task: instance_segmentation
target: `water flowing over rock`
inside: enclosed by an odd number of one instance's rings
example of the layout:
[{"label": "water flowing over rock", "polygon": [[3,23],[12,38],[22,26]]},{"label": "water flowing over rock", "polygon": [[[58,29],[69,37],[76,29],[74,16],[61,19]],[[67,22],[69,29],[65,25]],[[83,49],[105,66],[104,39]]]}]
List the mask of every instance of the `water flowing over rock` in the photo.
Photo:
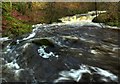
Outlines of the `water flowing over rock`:
[{"label": "water flowing over rock", "polygon": [[62,21],[62,22],[72,26],[72,25],[75,26],[96,26],[102,28],[107,28],[116,29],[120,29],[120,28],[116,27],[117,26],[111,27],[113,26],[106,25],[103,23],[96,23],[92,22],[95,17],[99,16],[99,14],[106,13],[108,12],[106,11],[91,11],[85,14],[77,14],[73,16],[69,16],[61,18],[58,20]]},{"label": "water flowing over rock", "polygon": [[[77,26],[73,24],[71,25],[64,23],[54,23],[52,24],[41,24],[33,25],[33,31],[27,36],[22,36],[11,41],[7,40],[8,41],[3,42],[2,58],[0,58],[0,61],[2,61],[2,81],[5,82],[28,82],[34,84],[36,84],[40,82],[50,82],[54,83],[63,82],[111,82],[119,84],[120,80],[119,78],[120,76],[120,71],[119,73],[120,67],[120,61],[119,63],[120,58],[118,54],[120,54],[119,50],[120,50],[118,38],[118,33],[120,33],[119,29],[103,28],[99,28],[101,27],[91,25],[89,26]],[[8,45],[5,44],[7,43]]]}]

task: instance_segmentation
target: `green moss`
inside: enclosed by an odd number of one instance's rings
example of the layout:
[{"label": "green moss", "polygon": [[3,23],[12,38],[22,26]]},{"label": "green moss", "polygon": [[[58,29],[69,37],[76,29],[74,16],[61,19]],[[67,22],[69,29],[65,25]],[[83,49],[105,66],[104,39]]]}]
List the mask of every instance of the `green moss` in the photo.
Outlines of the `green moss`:
[{"label": "green moss", "polygon": [[117,14],[105,13],[107,14],[101,14],[97,17],[94,19],[93,18],[93,22],[106,23],[104,24],[112,26],[116,26],[120,27],[120,22],[118,21],[119,19]]},{"label": "green moss", "polygon": [[32,31],[32,25],[25,22],[26,21],[19,20],[14,17],[11,16],[11,10],[15,8],[12,7],[15,7],[11,5],[13,4],[9,2],[5,2],[3,3],[2,4],[2,15],[4,18],[4,20],[8,23],[4,26],[6,26],[6,29],[3,30],[2,36],[13,37],[20,36],[21,35]]},{"label": "green moss", "polygon": [[8,23],[6,26],[7,26],[7,27],[2,34],[4,36],[13,37],[20,36],[21,35],[32,31],[32,25],[25,23],[24,23],[21,21],[13,17],[9,16],[5,16],[6,20]]},{"label": "green moss", "polygon": [[2,10],[3,8],[2,12],[4,13],[8,12],[6,13],[10,13],[12,9],[12,6],[10,2],[2,2]]},{"label": "green moss", "polygon": [[120,22],[108,22],[107,24],[111,26],[116,26],[120,27]]}]

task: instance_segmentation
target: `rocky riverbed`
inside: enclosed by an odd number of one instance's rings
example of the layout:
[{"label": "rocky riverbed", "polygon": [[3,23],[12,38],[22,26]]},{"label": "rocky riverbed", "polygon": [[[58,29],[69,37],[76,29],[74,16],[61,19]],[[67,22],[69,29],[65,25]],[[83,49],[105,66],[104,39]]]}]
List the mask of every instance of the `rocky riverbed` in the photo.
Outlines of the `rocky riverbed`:
[{"label": "rocky riverbed", "polygon": [[107,27],[107,26],[103,28],[99,26],[90,24],[91,25],[83,25],[63,23],[54,23],[52,24],[38,24],[33,26],[33,31],[29,34],[24,35],[20,37],[13,39],[4,38],[4,41],[1,41],[2,45],[2,56],[0,60],[2,63],[1,67],[2,71],[2,82],[28,82],[32,84],[36,84],[40,82],[51,82],[53,83],[64,82],[112,82],[116,84],[119,84],[120,80],[119,78],[120,76],[120,61],[119,63],[120,57],[119,58],[120,51],[118,35],[120,34],[120,29],[118,28]]}]

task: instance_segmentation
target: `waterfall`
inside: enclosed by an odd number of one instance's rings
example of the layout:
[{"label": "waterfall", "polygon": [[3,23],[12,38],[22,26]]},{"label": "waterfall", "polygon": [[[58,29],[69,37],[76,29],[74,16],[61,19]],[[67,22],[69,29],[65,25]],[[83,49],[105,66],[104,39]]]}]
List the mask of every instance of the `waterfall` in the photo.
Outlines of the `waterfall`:
[{"label": "waterfall", "polygon": [[92,22],[92,20],[100,14],[102,13],[106,13],[106,11],[97,11],[97,15],[96,16],[96,11],[93,11],[89,12],[85,14],[77,14],[73,16],[69,17],[71,16],[61,18],[58,20],[62,20],[61,21],[66,23],[67,22],[82,22],[80,21],[88,22]]}]

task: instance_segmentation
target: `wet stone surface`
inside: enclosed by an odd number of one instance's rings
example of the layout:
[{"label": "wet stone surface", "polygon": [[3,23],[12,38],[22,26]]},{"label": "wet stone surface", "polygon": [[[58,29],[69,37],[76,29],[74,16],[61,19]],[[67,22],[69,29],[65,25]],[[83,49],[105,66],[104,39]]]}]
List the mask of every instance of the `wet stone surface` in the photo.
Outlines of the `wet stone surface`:
[{"label": "wet stone surface", "polygon": [[[120,80],[119,81],[120,73],[120,61],[119,63],[120,57],[119,58],[120,51],[120,47],[117,45],[119,44],[118,37],[118,33],[120,33],[120,30],[114,29],[103,28],[95,27],[88,27],[90,26],[84,27],[85,26],[79,27],[67,25],[59,25],[55,24],[57,25],[40,25],[36,27],[35,28],[32,33],[21,38],[17,38],[13,40],[7,42],[3,42],[3,46],[2,57],[0,60],[2,61],[2,80],[5,82],[30,82],[34,84],[36,84],[39,82],[51,82],[55,83],[60,82],[67,82],[71,81],[76,82],[114,82],[119,84]],[[7,43],[8,45],[5,44]]]}]

